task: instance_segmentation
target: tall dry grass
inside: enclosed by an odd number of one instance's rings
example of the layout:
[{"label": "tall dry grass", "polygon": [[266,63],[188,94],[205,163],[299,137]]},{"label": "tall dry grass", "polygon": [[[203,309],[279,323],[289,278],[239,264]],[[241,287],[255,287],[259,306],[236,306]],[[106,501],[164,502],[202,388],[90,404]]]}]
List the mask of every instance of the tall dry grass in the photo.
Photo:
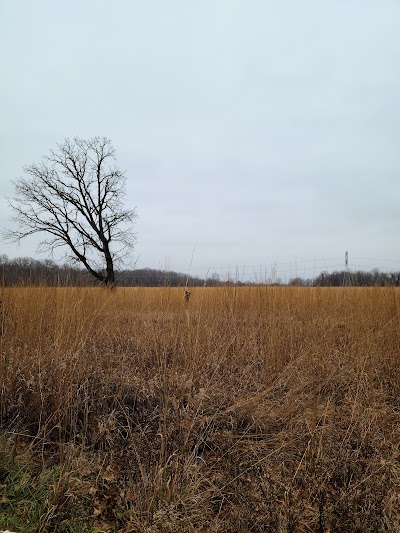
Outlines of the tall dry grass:
[{"label": "tall dry grass", "polygon": [[51,513],[41,525],[43,531],[58,531],[70,503],[81,499],[92,523],[105,531],[164,531],[257,532],[400,531],[400,290],[393,288],[367,288],[224,287],[218,288],[193,288],[190,303],[184,302],[182,289],[164,288],[117,289],[21,288],[1,290],[1,425],[14,446],[29,446],[30,458],[38,470],[54,463],[62,468]]}]

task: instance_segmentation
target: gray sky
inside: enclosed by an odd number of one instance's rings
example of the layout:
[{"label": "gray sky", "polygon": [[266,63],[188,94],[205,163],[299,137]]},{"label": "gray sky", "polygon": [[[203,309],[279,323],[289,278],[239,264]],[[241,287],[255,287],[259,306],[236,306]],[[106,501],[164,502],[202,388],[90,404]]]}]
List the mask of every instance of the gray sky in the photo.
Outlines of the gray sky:
[{"label": "gray sky", "polygon": [[[10,214],[4,197],[12,194],[11,179],[21,176],[23,165],[36,162],[67,137],[106,136],[113,141],[120,167],[126,170],[128,191],[127,204],[138,209],[136,267],[168,268],[200,275],[217,272],[241,277],[275,275],[283,278],[298,275],[310,277],[322,269],[341,269],[348,249],[350,268],[400,270],[400,3],[396,0],[204,0],[197,2],[186,0],[71,0],[62,3],[49,0],[0,0],[0,57],[2,76],[0,87],[0,227],[7,227]],[[15,248],[1,244],[1,252],[11,256],[35,256],[35,238]]]}]

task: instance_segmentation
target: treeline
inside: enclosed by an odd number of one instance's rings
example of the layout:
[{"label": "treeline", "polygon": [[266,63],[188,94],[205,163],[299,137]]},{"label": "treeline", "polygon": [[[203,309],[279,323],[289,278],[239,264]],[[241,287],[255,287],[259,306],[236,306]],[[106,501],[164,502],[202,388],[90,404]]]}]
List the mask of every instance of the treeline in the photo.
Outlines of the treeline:
[{"label": "treeline", "polygon": [[[99,282],[84,269],[70,264],[59,265],[50,259],[40,260],[26,257],[11,259],[4,255],[0,255],[0,286],[98,286]],[[116,271],[116,285],[125,287],[138,286],[186,286],[202,286],[206,283],[203,279],[180,273],[145,268],[147,269],[138,269]],[[215,282],[207,282],[209,286]]]},{"label": "treeline", "polygon": [[[99,282],[85,270],[76,265],[70,264],[60,265],[50,259],[40,260],[26,257],[11,259],[4,255],[0,255],[0,286],[98,286]],[[267,284],[263,282],[221,281],[218,275],[214,274],[209,278],[205,279],[177,272],[146,268],[144,269],[126,269],[116,272],[116,285],[125,287],[142,286],[156,287],[161,286],[182,287],[186,285],[191,287],[204,286],[237,285],[235,286]],[[322,272],[314,279],[306,279],[298,277],[289,280],[288,285],[310,287],[367,286],[400,286],[400,272],[382,272],[375,269],[371,271],[360,271],[350,272],[346,271]],[[273,285],[285,285],[274,281]]]},{"label": "treeline", "polygon": [[369,271],[335,271],[331,273],[327,272],[321,272],[316,278],[312,279],[294,278],[289,281],[289,285],[300,286],[335,287],[344,286],[366,287],[367,286],[378,286],[382,287],[387,286],[400,286],[400,272],[382,272],[377,269]]}]

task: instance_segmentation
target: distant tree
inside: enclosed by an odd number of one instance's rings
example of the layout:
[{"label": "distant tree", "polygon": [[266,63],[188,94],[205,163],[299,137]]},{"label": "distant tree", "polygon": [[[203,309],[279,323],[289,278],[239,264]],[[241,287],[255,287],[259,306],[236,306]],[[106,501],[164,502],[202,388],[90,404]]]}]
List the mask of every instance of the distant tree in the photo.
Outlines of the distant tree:
[{"label": "distant tree", "polygon": [[211,275],[209,282],[209,285],[212,286],[219,286],[221,283],[221,277],[219,273],[215,272]]},{"label": "distant tree", "polygon": [[293,286],[303,286],[305,285],[305,281],[303,278],[299,277],[294,277],[296,278],[291,278],[288,283],[288,285]]},{"label": "distant tree", "polygon": [[15,197],[9,201],[17,228],[3,232],[5,239],[10,242],[17,242],[30,235],[38,233],[47,235],[38,247],[42,251],[53,251],[60,247],[66,247],[70,258],[83,265],[92,276],[109,287],[115,283],[115,266],[125,253],[133,248],[135,237],[132,231],[132,224],[136,217],[136,211],[123,208],[125,193],[125,177],[123,172],[114,166],[115,158],[115,151],[109,139],[96,137],[88,140],[76,138],[72,141],[67,139],[39,163],[24,167],[27,177],[22,177],[14,181]]}]

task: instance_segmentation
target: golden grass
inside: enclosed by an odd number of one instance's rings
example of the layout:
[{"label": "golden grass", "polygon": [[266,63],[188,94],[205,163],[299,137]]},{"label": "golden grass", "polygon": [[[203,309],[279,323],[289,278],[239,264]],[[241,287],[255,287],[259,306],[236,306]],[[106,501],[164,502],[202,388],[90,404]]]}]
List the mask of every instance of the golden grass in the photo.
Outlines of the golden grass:
[{"label": "golden grass", "polygon": [[40,522],[41,531],[67,531],[67,508],[80,497],[88,514],[86,528],[78,531],[267,532],[400,531],[400,290],[395,288],[332,288],[250,287],[192,288],[190,303],[184,301],[182,289],[164,288],[123,289],[17,288],[1,290],[1,425],[14,447],[28,446],[31,460],[38,470],[56,466],[63,471],[54,487],[52,512]]}]

